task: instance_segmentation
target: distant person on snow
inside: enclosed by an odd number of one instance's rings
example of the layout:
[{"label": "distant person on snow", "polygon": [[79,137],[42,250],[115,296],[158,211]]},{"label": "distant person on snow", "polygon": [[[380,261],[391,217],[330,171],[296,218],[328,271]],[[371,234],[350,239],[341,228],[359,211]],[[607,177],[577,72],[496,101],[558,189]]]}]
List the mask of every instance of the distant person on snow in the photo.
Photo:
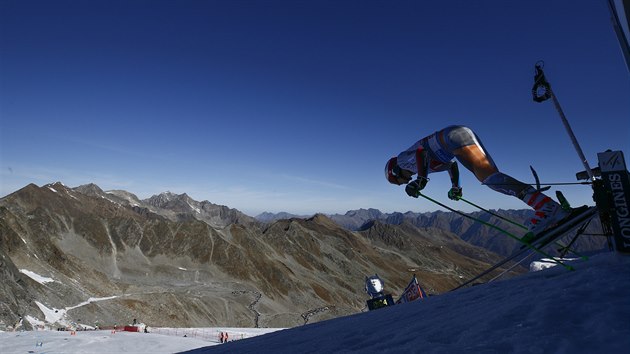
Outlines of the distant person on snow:
[{"label": "distant person on snow", "polygon": [[[534,235],[553,225],[567,216],[568,212],[562,209],[560,205],[549,197],[528,184],[523,183],[499,171],[494,162],[475,133],[469,127],[454,125],[445,128],[419,140],[406,150],[388,160],[385,169],[386,178],[390,183],[398,185],[407,184],[405,190],[409,196],[417,198],[430,179],[426,175],[434,172],[449,171],[452,187],[448,192],[449,199],[458,200],[462,197],[462,187],[460,186],[458,165],[454,158],[474,174],[478,180],[492,189],[503,194],[514,196],[520,199],[535,210],[534,216],[525,223],[528,228]],[[412,181],[412,176],[417,174],[416,179]]]}]

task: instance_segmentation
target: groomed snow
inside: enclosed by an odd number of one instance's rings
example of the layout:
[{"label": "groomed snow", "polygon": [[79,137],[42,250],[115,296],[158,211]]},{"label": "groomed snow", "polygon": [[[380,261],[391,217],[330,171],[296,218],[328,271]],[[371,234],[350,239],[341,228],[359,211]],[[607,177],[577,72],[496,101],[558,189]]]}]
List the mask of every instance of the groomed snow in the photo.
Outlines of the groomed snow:
[{"label": "groomed snow", "polygon": [[229,332],[229,341],[235,341],[279,330],[280,329],[226,328],[148,328],[149,333],[138,333],[108,330],[70,331],[56,331],[0,332],[0,353],[4,354],[23,353],[62,353],[85,354],[152,353],[173,353],[210,346],[221,345],[228,345],[219,343],[219,332]]},{"label": "groomed snow", "polygon": [[0,333],[0,353],[6,354],[17,353],[72,353],[76,354],[101,353],[105,354],[126,353],[172,353],[207,346],[211,343],[205,340],[186,337],[175,337],[166,335],[124,332],[115,332],[101,330],[97,331],[79,331],[74,335],[69,331],[64,332],[52,331],[40,331],[5,333]]}]

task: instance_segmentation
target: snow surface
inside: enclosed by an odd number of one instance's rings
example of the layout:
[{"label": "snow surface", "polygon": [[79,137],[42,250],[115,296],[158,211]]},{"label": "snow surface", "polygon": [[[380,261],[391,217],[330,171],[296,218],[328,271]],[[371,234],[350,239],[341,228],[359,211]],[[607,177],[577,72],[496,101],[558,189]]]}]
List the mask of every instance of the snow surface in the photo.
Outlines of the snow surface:
[{"label": "snow surface", "polygon": [[87,305],[93,302],[104,301],[116,298],[119,296],[109,296],[111,297],[95,298],[89,298],[88,300],[73,306],[68,306],[63,309],[49,308],[40,302],[38,301],[33,301],[44,315],[45,319],[45,322],[31,316],[27,316],[26,318],[34,328],[46,328],[50,326],[50,324],[60,324],[66,327],[75,328],[77,325],[82,328],[90,328],[91,326],[83,324],[74,324],[66,318],[67,311],[83,306]]},{"label": "snow surface", "polygon": [[199,214],[201,213],[201,209],[198,208],[194,206],[188,201],[187,202],[188,206],[197,213]]},{"label": "snow surface", "polygon": [[[175,352],[206,353],[479,353],[630,353],[630,255],[603,253],[585,261],[580,260],[572,261],[575,271],[568,271],[561,267],[549,268],[510,279],[462,289],[410,303],[279,331],[256,337],[218,345],[216,338],[182,337],[182,331],[173,335],[136,333],[78,332],[74,337],[65,332],[44,331],[0,333],[0,353],[52,352],[93,353],[171,353]],[[42,341],[41,348],[35,345]]]},{"label": "snow surface", "polygon": [[206,328],[202,329],[186,328],[149,328],[150,333],[137,333],[107,330],[87,331],[56,331],[0,332],[0,353],[4,354],[23,353],[67,353],[80,354],[105,353],[109,354],[124,353],[175,353],[203,347],[222,345],[219,341],[219,332],[228,332],[230,341],[237,341],[243,338],[249,338],[279,330],[278,329],[230,328]]},{"label": "snow surface", "polygon": [[[41,284],[43,284],[56,281],[53,279],[48,277],[42,276],[34,272],[24,269],[20,269],[19,271],[24,274],[26,275],[35,281]],[[24,240],[23,241],[26,243]]]}]

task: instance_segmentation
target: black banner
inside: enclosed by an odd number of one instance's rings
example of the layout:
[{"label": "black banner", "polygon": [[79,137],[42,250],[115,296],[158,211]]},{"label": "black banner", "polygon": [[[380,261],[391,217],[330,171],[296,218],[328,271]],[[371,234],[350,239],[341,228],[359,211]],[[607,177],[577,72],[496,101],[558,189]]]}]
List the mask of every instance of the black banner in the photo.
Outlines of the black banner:
[{"label": "black banner", "polygon": [[615,245],[617,252],[630,253],[630,174],[627,170],[623,153],[620,151],[607,151],[598,154],[599,166],[601,170],[602,180],[608,195],[609,203],[611,210],[612,228],[614,233]]}]

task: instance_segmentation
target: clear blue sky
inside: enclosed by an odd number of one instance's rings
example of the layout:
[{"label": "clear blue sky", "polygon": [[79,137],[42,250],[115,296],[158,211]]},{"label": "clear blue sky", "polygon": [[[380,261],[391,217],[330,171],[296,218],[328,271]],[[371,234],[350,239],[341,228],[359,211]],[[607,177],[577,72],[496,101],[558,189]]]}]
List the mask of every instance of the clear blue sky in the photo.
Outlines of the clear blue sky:
[{"label": "clear blue sky", "polygon": [[[407,197],[404,188],[387,184],[383,174],[385,161],[429,133],[452,124],[464,124],[474,129],[502,171],[531,184],[530,164],[536,168],[543,183],[576,182],[575,173],[584,169],[551,102],[535,103],[531,98],[535,62],[544,59],[546,72],[590,164],[596,167],[597,153],[607,149],[622,150],[630,161],[630,79],[611,22],[606,0],[560,1],[59,1],[0,0],[0,197],[32,183],[39,185],[60,181],[71,187],[93,182],[105,190],[124,189],[143,199],[167,190],[235,208],[252,215],[265,211],[342,213],[357,208],[377,208],[384,212],[440,210],[436,204]],[[526,208],[525,204],[481,185],[467,170],[461,170],[465,198],[489,208]],[[433,175],[425,193],[445,202],[449,185],[447,173]],[[592,204],[589,186],[559,186],[573,204]],[[468,212],[463,202],[447,202]]]}]

